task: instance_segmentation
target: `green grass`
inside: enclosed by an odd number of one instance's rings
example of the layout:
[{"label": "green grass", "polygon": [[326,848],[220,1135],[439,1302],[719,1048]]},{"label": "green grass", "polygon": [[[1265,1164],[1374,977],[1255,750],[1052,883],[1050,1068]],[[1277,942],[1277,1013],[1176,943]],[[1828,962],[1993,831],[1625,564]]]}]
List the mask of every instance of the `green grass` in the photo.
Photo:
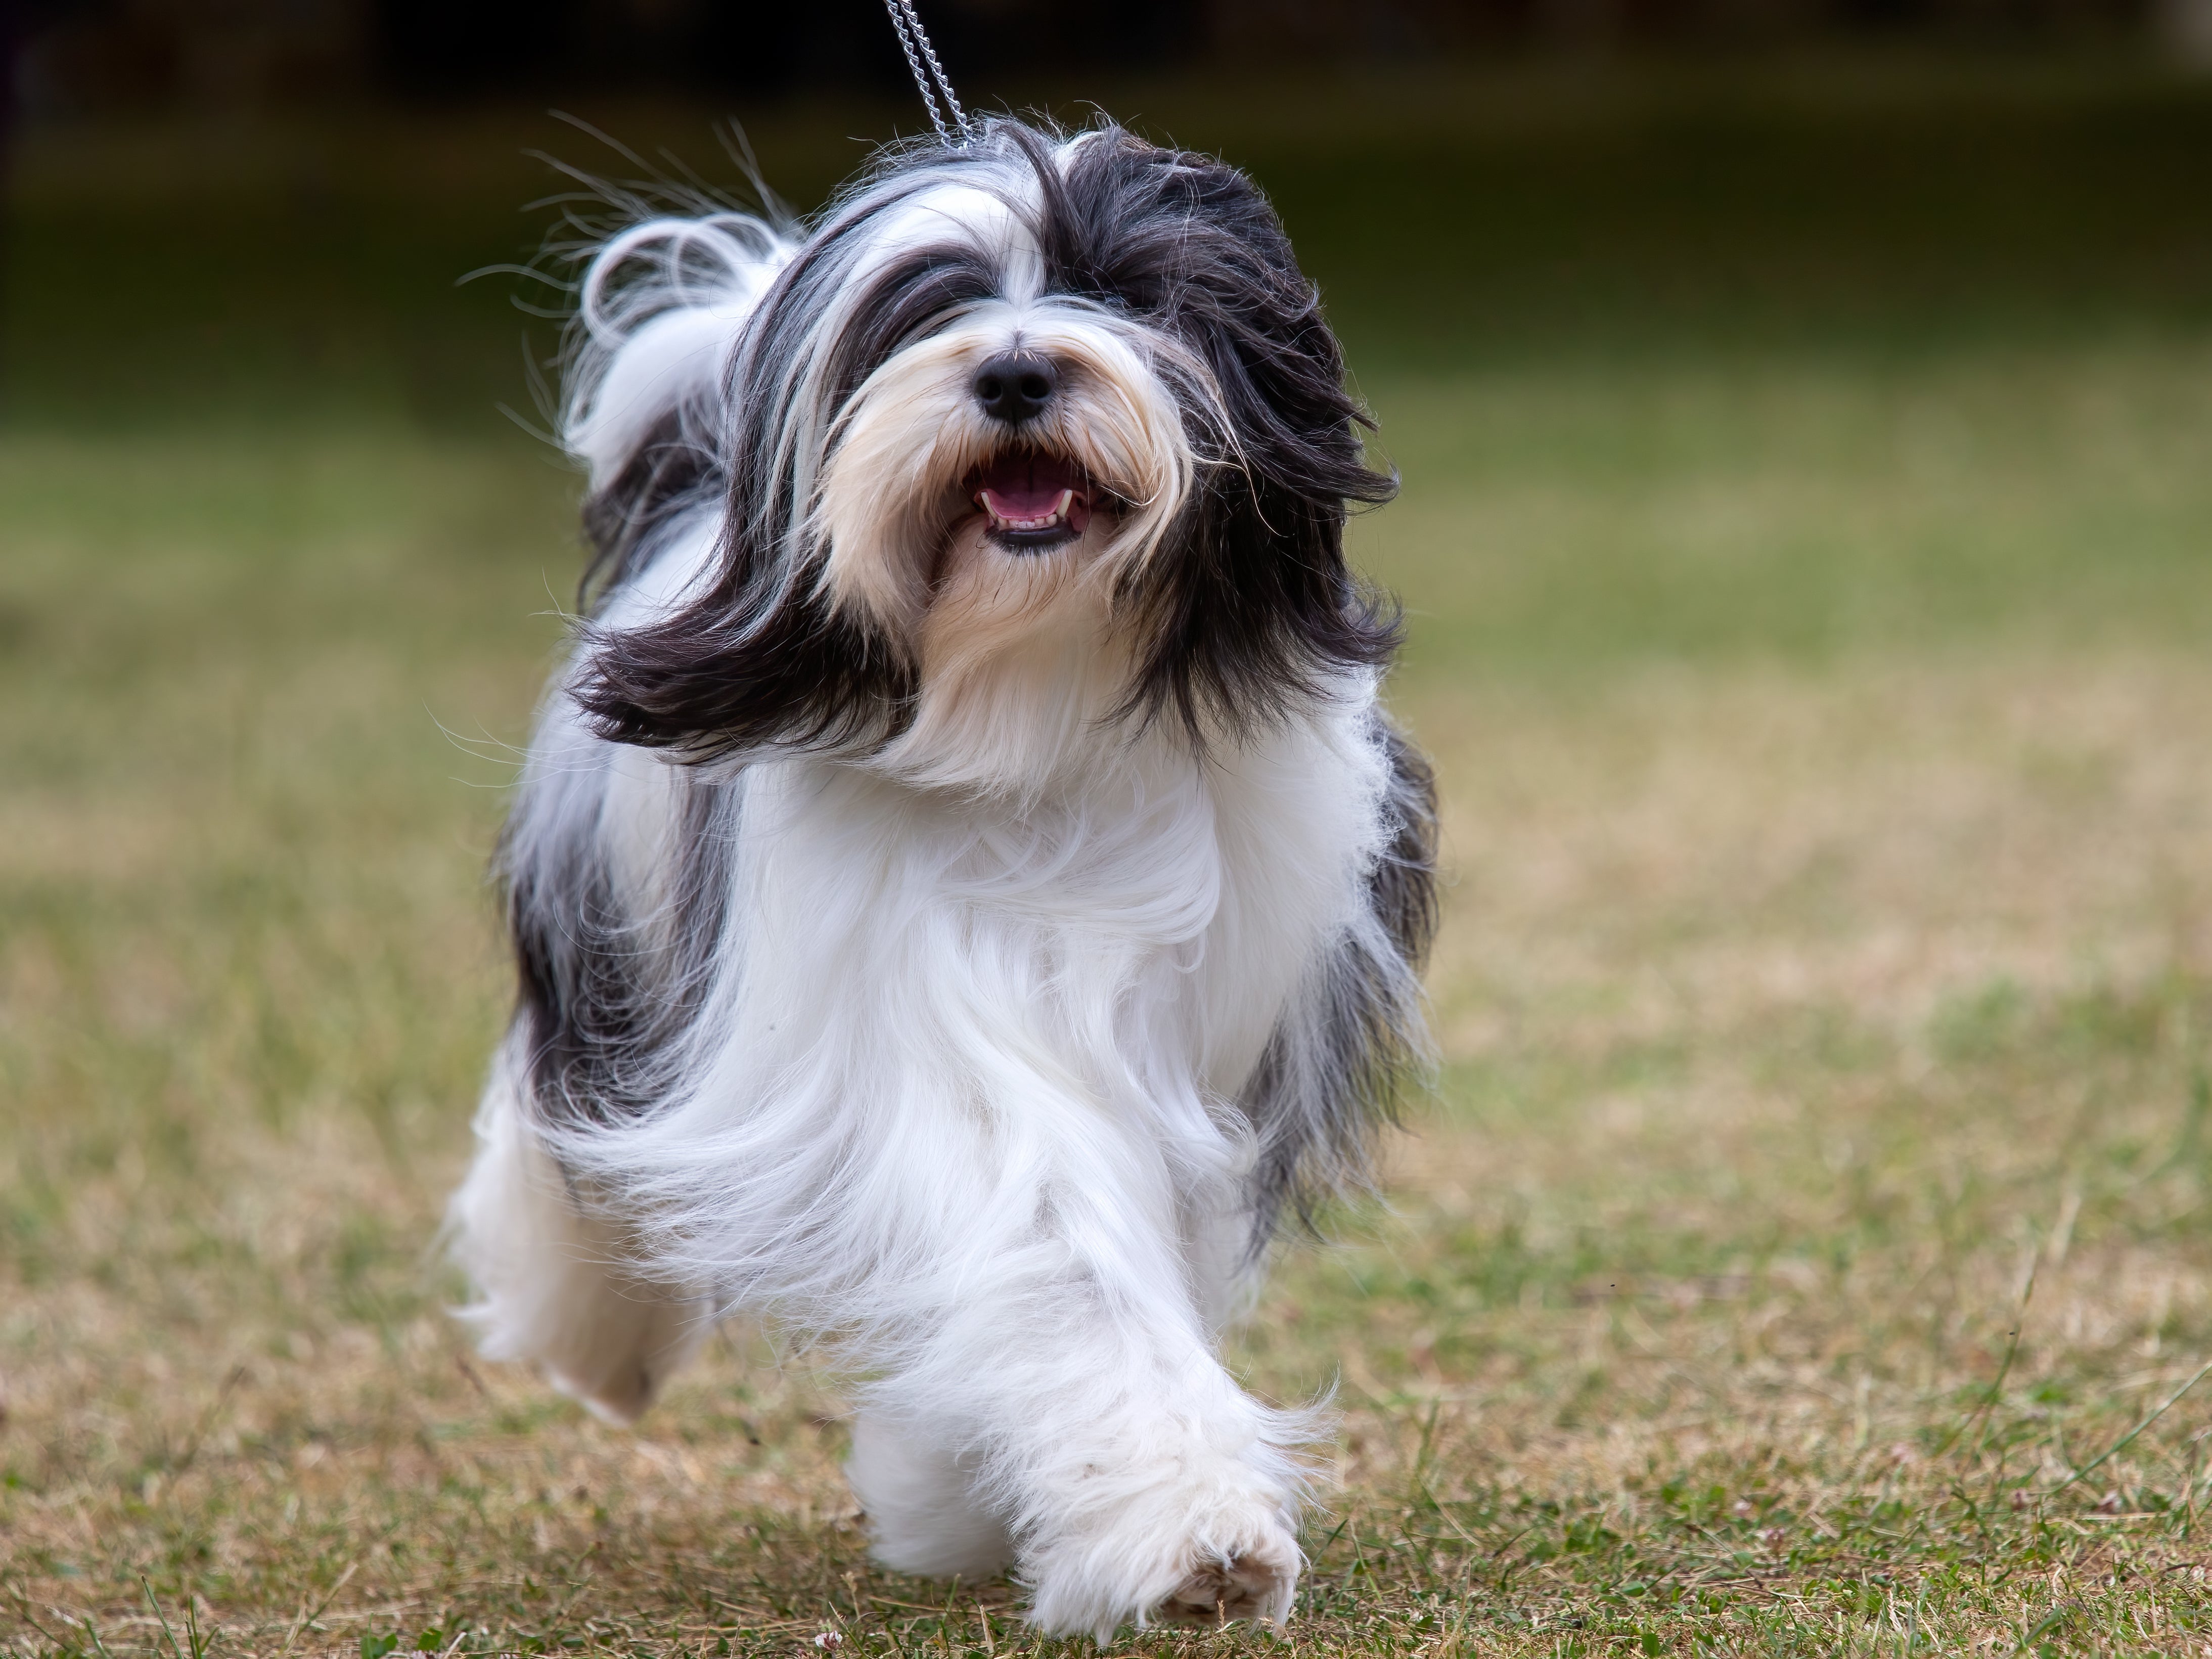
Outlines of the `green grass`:
[{"label": "green grass", "polygon": [[[1356,528],[1360,557],[1407,598],[1413,642],[1395,700],[1441,764],[1452,886],[1431,986],[1444,1066],[1394,1156],[1388,1204],[1339,1218],[1339,1244],[1286,1256],[1237,1352],[1255,1387],[1285,1399],[1336,1386],[1346,1427],[1290,1651],[1336,1654],[2197,1652],[2212,1635],[2206,1540],[2212,1334],[2212,376],[2203,170],[2212,99],[2115,67],[1881,65],[1352,86],[1316,126],[1312,89],[1133,88],[1124,102],[1259,167],[1335,305],[1406,495]],[[517,319],[445,276],[512,250],[524,119],[339,115],[257,132],[182,127],[32,144],[18,193],[0,501],[0,1651],[100,1656],[595,1650],[790,1655],[831,1631],[853,1651],[1033,1652],[1011,1585],[933,1585],[872,1569],[842,1483],[835,1380],[779,1368],[760,1333],[732,1332],[631,1436],[465,1355],[433,1237],[507,988],[483,863],[573,571],[573,480],[489,410],[524,398]],[[794,196],[817,194],[881,112],[788,110],[755,135]],[[1237,1630],[1130,1640],[1146,1651],[1249,1648]],[[609,112],[699,149],[688,112]]]}]

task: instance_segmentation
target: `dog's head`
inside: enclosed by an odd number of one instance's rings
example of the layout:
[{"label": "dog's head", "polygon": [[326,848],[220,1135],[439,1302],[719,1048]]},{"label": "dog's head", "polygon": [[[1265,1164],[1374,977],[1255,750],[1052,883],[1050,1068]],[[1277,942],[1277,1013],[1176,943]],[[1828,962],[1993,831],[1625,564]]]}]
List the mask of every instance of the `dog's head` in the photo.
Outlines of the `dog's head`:
[{"label": "dog's head", "polygon": [[964,149],[909,149],[883,160],[799,246],[744,327],[710,444],[727,507],[719,565],[673,611],[599,635],[577,695],[604,735],[706,757],[790,745],[838,745],[917,776],[978,786],[1026,786],[1082,754],[1086,736],[1170,720],[1200,744],[1246,732],[1388,657],[1395,631],[1347,574],[1340,542],[1348,503],[1387,497],[1391,482],[1365,467],[1339,348],[1273,210],[1249,179],[1218,161],[1152,146],[1112,125],[1065,138],[998,120]]}]

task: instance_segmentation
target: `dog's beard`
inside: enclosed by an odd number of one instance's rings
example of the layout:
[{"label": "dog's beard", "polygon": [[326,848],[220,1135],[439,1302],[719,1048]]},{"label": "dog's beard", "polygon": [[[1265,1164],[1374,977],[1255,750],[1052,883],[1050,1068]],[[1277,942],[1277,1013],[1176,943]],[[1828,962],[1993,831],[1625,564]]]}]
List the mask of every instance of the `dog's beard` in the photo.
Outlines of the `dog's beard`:
[{"label": "dog's beard", "polygon": [[[1158,345],[1111,319],[1070,310],[992,306],[894,356],[859,390],[836,427],[814,520],[827,550],[822,580],[832,604],[861,612],[919,671],[915,720],[880,760],[915,781],[1025,793],[1071,767],[1096,763],[1098,734],[1127,695],[1137,654],[1114,600],[1133,568],[1159,554],[1196,471],[1176,391],[1158,370]],[[1054,361],[1060,386],[1046,413],[1016,428],[984,414],[972,391],[978,366],[1016,341]]]}]

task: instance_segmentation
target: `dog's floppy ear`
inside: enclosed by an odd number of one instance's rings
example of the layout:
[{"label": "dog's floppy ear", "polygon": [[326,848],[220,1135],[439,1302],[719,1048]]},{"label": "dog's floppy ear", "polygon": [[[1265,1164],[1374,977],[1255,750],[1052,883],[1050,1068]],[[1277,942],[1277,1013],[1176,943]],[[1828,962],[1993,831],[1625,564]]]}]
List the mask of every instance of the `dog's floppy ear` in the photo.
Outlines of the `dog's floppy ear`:
[{"label": "dog's floppy ear", "polygon": [[885,740],[910,720],[915,690],[913,670],[884,641],[789,572],[780,572],[737,532],[723,551],[716,580],[675,612],[633,628],[590,626],[588,656],[571,692],[597,734],[611,741],[677,750],[686,760],[708,761],[765,748],[817,748]]},{"label": "dog's floppy ear", "polygon": [[1237,732],[1291,708],[1343,669],[1387,662],[1400,638],[1395,611],[1354,581],[1343,560],[1342,534],[1348,503],[1388,501],[1397,482],[1367,467],[1357,428],[1370,422],[1345,386],[1343,354],[1271,204],[1244,173],[1211,158],[1158,149],[1111,127],[1078,145],[1064,173],[1040,155],[1042,237],[1056,286],[1134,311],[1203,363],[1212,385],[1186,401],[1194,447],[1211,457],[1170,550],[1134,573],[1123,600],[1138,614],[1147,648],[1130,701],[1132,713],[1174,712],[1195,732],[1208,726]]},{"label": "dog's floppy ear", "polygon": [[793,503],[808,492],[805,480],[791,477],[789,427],[811,418],[811,406],[794,394],[825,299],[842,275],[817,244],[800,253],[774,284],[710,408],[685,410],[682,422],[648,429],[636,455],[587,503],[584,520],[596,546],[595,565],[620,578],[642,568],[690,508],[719,494],[723,507],[721,538],[704,579],[671,609],[642,617],[612,607],[585,625],[586,653],[569,690],[597,734],[611,741],[669,750],[687,760],[707,761],[768,748],[814,748],[883,742],[909,721],[916,687],[911,663],[864,620],[830,602],[795,529]]}]

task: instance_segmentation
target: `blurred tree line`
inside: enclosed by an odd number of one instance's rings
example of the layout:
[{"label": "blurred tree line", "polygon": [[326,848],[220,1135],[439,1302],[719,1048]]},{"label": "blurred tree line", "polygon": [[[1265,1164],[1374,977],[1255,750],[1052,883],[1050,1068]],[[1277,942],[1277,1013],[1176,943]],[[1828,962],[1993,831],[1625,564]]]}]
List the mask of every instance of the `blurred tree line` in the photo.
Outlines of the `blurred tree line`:
[{"label": "blurred tree line", "polygon": [[[11,58],[3,98],[34,118],[184,105],[221,107],[309,100],[343,92],[441,99],[651,86],[757,93],[901,84],[905,74],[878,0],[0,0],[0,34]],[[1065,69],[1084,75],[1194,63],[1232,66],[1647,49],[1700,52],[1849,35],[2059,45],[2143,41],[2195,64],[2212,63],[2212,0],[926,0],[922,9],[957,81]]]}]

